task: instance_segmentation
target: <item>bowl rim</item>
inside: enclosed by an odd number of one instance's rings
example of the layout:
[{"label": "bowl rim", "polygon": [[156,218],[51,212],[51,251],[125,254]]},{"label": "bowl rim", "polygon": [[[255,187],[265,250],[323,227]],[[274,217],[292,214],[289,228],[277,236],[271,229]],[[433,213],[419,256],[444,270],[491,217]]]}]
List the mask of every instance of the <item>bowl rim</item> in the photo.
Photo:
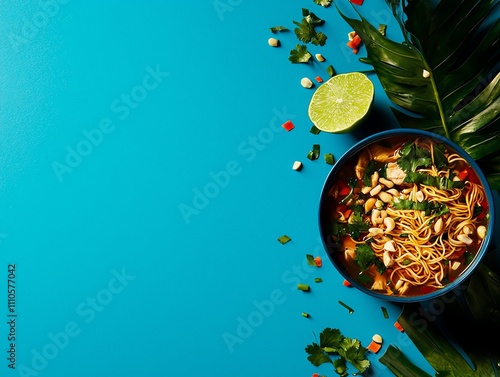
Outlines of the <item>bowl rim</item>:
[{"label": "bowl rim", "polygon": [[[378,132],[358,141],[345,152],[333,165],[326,177],[321,190],[319,202],[318,217],[318,222],[321,241],[325,251],[333,266],[342,276],[346,280],[359,290],[373,297],[387,301],[405,303],[419,302],[434,299],[460,287],[475,270],[480,263],[489,248],[495,223],[495,219],[494,200],[492,190],[486,178],[481,169],[474,160],[466,151],[451,140],[441,135],[424,130],[416,129],[397,128]],[[331,255],[330,249],[326,240],[327,234],[322,220],[324,217],[323,204],[338,170],[351,158],[357,153],[368,145],[376,141],[398,136],[421,137],[427,137],[445,144],[466,159],[468,164],[473,168],[481,183],[484,189],[488,204],[489,209],[488,230],[482,245],[468,267],[452,282],[440,289],[432,292],[417,296],[393,296],[380,293],[364,287],[358,283],[336,264]]]}]

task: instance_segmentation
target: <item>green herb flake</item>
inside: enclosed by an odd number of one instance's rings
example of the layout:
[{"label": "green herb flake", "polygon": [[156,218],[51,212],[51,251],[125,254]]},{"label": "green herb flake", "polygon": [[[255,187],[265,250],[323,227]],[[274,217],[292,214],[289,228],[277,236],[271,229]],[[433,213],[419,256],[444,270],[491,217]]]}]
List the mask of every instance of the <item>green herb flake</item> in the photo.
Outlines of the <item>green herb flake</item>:
[{"label": "green herb flake", "polygon": [[299,283],[297,286],[298,290],[300,290],[306,292],[310,291],[310,286],[306,284]]},{"label": "green herb flake", "polygon": [[313,0],[315,4],[322,6],[326,8],[330,6],[332,2],[332,0]]},{"label": "green herb flake", "polygon": [[326,163],[330,165],[334,165],[335,160],[333,154],[331,153],[327,153],[324,155],[324,159]]},{"label": "green herb flake", "polygon": [[310,130],[309,132],[313,134],[318,135],[321,131],[314,125],[313,125]]},{"label": "green herb flake", "polygon": [[290,237],[286,235],[284,235],[280,236],[277,240],[282,244],[285,244],[291,241],[291,238]]},{"label": "green herb flake", "polygon": [[333,66],[331,65],[329,65],[326,69],[326,71],[330,77],[332,77],[336,75],[336,72]]},{"label": "green herb flake", "polygon": [[389,318],[389,314],[387,310],[387,308],[382,306],[381,308],[383,315],[384,318],[387,319]]},{"label": "green herb flake", "polygon": [[379,31],[381,35],[386,36],[386,32],[387,26],[386,24],[380,24],[378,27],[378,31]]},{"label": "green herb flake", "polygon": [[315,45],[323,46],[326,42],[327,37],[324,33],[315,31],[315,27],[324,23],[325,21],[315,15],[315,14],[304,8],[302,10],[303,19],[299,22],[294,20],[293,23],[298,27],[293,30],[299,40],[305,43],[311,43]]},{"label": "green herb flake", "polygon": [[370,362],[367,358],[367,349],[363,347],[360,341],[354,338],[350,338],[343,336],[339,329],[325,328],[320,334],[320,339],[319,344],[314,342],[306,346],[305,350],[308,355],[307,359],[314,365],[318,366],[324,363],[331,363],[335,371],[340,376],[347,376],[347,362],[351,363],[359,372],[354,374],[362,373],[369,368]]},{"label": "green herb flake", "polygon": [[283,26],[273,26],[275,27],[271,27],[270,30],[273,33],[288,31],[289,29],[287,27]]},{"label": "green herb flake", "polygon": [[349,314],[353,314],[354,313],[354,309],[349,306],[340,300],[338,300],[338,303],[347,309]]},{"label": "green herb flake", "polygon": [[317,266],[314,260],[314,256],[309,254],[306,254],[306,257],[308,265],[316,267]]},{"label": "green herb flake", "polygon": [[311,160],[316,160],[319,158],[320,154],[320,145],[318,144],[313,144],[312,150],[308,152],[307,158]]},{"label": "green herb flake", "polygon": [[302,312],[302,316],[306,318],[309,318],[310,316],[308,313],[304,312]]},{"label": "green herb flake", "polygon": [[319,277],[318,277],[314,279],[315,283],[322,283],[323,281],[323,279]]},{"label": "green herb flake", "polygon": [[293,64],[302,63],[308,63],[309,61],[312,57],[311,53],[308,51],[306,45],[303,45],[297,44],[295,48],[290,51],[289,61],[293,63]]}]

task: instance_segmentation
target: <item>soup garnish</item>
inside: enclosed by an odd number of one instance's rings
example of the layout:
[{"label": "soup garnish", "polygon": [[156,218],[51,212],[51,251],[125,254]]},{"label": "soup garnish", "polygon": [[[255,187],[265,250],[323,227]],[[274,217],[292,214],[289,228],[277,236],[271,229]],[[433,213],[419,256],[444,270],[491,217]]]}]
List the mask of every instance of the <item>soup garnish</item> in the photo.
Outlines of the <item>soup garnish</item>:
[{"label": "soup garnish", "polygon": [[343,267],[347,274],[366,288],[388,295],[413,296],[428,293],[441,288],[461,274],[477,253],[486,234],[489,216],[486,194],[477,176],[465,159],[445,145],[426,138],[413,140],[397,137],[366,147],[341,169],[337,180],[329,192],[328,211],[331,217],[330,239],[333,256]]}]

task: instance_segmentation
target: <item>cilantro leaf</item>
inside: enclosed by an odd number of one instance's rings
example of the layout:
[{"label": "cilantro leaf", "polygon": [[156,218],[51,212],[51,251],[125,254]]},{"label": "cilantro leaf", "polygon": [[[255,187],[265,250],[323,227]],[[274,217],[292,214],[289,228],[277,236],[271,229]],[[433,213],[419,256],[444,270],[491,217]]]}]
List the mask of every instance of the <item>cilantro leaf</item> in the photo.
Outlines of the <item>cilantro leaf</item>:
[{"label": "cilantro leaf", "polygon": [[375,254],[372,248],[367,244],[359,244],[358,246],[357,244],[355,251],[356,255],[355,260],[358,265],[361,269],[363,271],[367,270],[374,263],[374,259],[376,258]]},{"label": "cilantro leaf", "polygon": [[367,349],[361,346],[358,340],[357,345],[352,346],[346,350],[346,354],[345,356],[346,360],[350,362],[360,373],[364,372],[370,365],[370,361],[366,359],[366,355]]},{"label": "cilantro leaf", "polygon": [[[361,345],[360,340],[348,338],[342,335],[339,329],[325,328],[320,334],[320,344],[313,343],[304,348],[309,356],[307,358],[313,365],[318,366],[324,363],[331,363],[335,371],[339,376],[344,377],[348,376],[347,369],[347,362],[351,363],[360,373],[364,372],[370,365],[369,361],[366,357],[367,349]],[[335,354],[340,356],[333,361],[329,354]]]},{"label": "cilantro leaf", "polygon": [[326,42],[327,38],[327,37],[324,33],[320,32],[318,32],[312,37],[311,41],[314,45],[318,46],[316,45],[324,46]]},{"label": "cilantro leaf", "polygon": [[318,366],[324,363],[332,363],[331,359],[323,350],[318,344],[313,342],[312,344],[306,346],[305,350],[309,355],[307,358],[313,365]]},{"label": "cilantro leaf", "polygon": [[299,40],[305,43],[313,43],[314,45],[318,45],[323,46],[326,42],[327,37],[324,33],[316,32],[315,27],[317,25],[321,25],[325,21],[315,15],[315,14],[304,8],[303,7],[302,12],[303,17],[301,22],[295,21],[292,22],[298,27],[293,30]]},{"label": "cilantro leaf", "polygon": [[312,56],[308,50],[307,49],[306,45],[303,45],[297,44],[295,49],[290,50],[290,55],[288,59],[293,63],[308,63]]},{"label": "cilantro leaf", "polygon": [[308,265],[316,267],[317,266],[315,261],[314,260],[314,256],[309,254],[306,254],[306,257]]},{"label": "cilantro leaf", "polygon": [[288,31],[289,29],[287,27],[283,26],[273,26],[275,27],[271,27],[270,30],[272,33],[276,33],[280,31]]},{"label": "cilantro leaf", "polygon": [[348,376],[347,369],[346,359],[342,357],[339,358],[333,361],[333,363],[335,370],[335,371],[340,377],[344,377]]},{"label": "cilantro leaf", "polygon": [[324,23],[324,20],[323,20],[315,15],[314,13],[305,8],[302,8],[302,14],[303,16],[307,21],[309,23],[312,25],[320,25]]},{"label": "cilantro leaf", "polygon": [[447,166],[448,165],[448,161],[445,155],[445,148],[444,144],[436,144],[433,149],[434,163],[438,168],[442,168]]},{"label": "cilantro leaf", "polygon": [[320,333],[320,346],[323,348],[328,348],[328,352],[338,352],[338,349],[341,347],[341,343],[344,337],[338,329],[326,328]]},{"label": "cilantro leaf", "polygon": [[315,33],[313,26],[305,19],[307,18],[303,18],[300,23],[296,21],[293,21],[294,24],[298,26],[298,27],[294,29],[294,31],[298,39],[303,42],[308,43],[311,41]]},{"label": "cilantro leaf", "polygon": [[332,2],[332,0],[313,0],[315,4],[325,7],[325,8],[330,6]]}]

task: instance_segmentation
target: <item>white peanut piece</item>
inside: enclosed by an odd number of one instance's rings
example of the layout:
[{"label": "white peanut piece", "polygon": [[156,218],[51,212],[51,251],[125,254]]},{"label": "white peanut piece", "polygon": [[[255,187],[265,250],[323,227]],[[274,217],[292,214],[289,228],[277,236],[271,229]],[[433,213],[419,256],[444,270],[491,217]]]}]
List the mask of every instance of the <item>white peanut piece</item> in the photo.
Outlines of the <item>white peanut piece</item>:
[{"label": "white peanut piece", "polygon": [[442,231],[443,227],[443,220],[440,216],[440,218],[438,218],[434,224],[434,232],[436,233],[440,233]]}]

